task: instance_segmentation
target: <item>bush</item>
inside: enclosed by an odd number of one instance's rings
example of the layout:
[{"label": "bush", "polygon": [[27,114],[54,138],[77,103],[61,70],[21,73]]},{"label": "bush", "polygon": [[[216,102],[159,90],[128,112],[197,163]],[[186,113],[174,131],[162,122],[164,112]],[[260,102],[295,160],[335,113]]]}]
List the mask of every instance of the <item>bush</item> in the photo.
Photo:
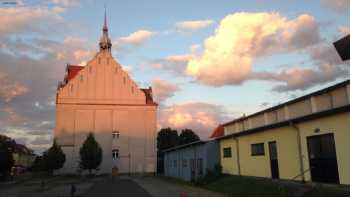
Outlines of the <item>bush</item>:
[{"label": "bush", "polygon": [[220,178],[222,177],[222,166],[220,164],[216,164],[213,170],[207,169],[207,172],[205,176],[197,180],[195,183],[199,185],[205,185],[214,182]]}]

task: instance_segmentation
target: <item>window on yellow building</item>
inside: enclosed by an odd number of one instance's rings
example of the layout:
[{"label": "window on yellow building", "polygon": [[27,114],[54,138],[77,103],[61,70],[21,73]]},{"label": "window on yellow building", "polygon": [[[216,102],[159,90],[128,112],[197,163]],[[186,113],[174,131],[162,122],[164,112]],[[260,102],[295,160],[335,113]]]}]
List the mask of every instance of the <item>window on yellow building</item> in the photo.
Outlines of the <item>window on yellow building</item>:
[{"label": "window on yellow building", "polygon": [[265,143],[259,143],[255,144],[251,144],[251,155],[254,156],[258,156],[265,155],[264,144]]},{"label": "window on yellow building", "polygon": [[226,158],[231,158],[232,156],[232,152],[231,147],[227,147],[223,148],[223,157]]}]

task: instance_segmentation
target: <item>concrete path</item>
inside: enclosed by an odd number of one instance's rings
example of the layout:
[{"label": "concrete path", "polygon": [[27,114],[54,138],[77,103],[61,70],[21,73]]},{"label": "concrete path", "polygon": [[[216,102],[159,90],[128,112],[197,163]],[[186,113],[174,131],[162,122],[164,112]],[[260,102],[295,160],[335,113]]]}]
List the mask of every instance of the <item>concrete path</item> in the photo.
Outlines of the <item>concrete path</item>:
[{"label": "concrete path", "polygon": [[83,196],[84,197],[152,197],[148,192],[132,180],[128,179],[123,179],[115,178],[114,180],[110,178],[107,179],[96,184],[89,189]]}]

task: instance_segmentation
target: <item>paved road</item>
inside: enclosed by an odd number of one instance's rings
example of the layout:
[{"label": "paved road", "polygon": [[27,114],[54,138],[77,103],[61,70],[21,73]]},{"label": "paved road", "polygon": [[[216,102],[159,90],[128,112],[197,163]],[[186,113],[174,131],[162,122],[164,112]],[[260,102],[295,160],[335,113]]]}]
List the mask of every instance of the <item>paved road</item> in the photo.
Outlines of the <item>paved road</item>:
[{"label": "paved road", "polygon": [[119,179],[111,180],[113,179],[109,179],[102,181],[91,187],[83,196],[84,197],[152,197],[149,193],[132,180],[126,179]]}]

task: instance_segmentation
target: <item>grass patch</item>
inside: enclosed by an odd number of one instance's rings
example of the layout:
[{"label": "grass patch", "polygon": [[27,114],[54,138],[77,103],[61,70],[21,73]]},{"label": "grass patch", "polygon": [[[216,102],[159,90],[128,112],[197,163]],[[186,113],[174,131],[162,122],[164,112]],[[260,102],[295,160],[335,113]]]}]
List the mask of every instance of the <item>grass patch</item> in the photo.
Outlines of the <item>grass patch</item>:
[{"label": "grass patch", "polygon": [[[269,179],[249,177],[240,176],[224,175],[216,181],[202,186],[204,188],[213,191],[228,194],[229,196],[240,197],[293,197],[297,193],[302,190],[307,186],[299,183],[274,181]],[[350,192],[349,187],[345,189],[337,186],[327,186],[317,185],[313,187],[309,186],[308,190],[301,193],[300,197],[350,197]]]},{"label": "grass patch", "polygon": [[233,176],[226,175],[216,181],[203,186],[206,189],[217,192],[228,194],[229,196],[240,197],[260,197],[264,196],[269,197],[281,197],[292,191],[290,191],[286,188],[280,187],[275,183],[271,181],[261,180],[248,177]]}]

